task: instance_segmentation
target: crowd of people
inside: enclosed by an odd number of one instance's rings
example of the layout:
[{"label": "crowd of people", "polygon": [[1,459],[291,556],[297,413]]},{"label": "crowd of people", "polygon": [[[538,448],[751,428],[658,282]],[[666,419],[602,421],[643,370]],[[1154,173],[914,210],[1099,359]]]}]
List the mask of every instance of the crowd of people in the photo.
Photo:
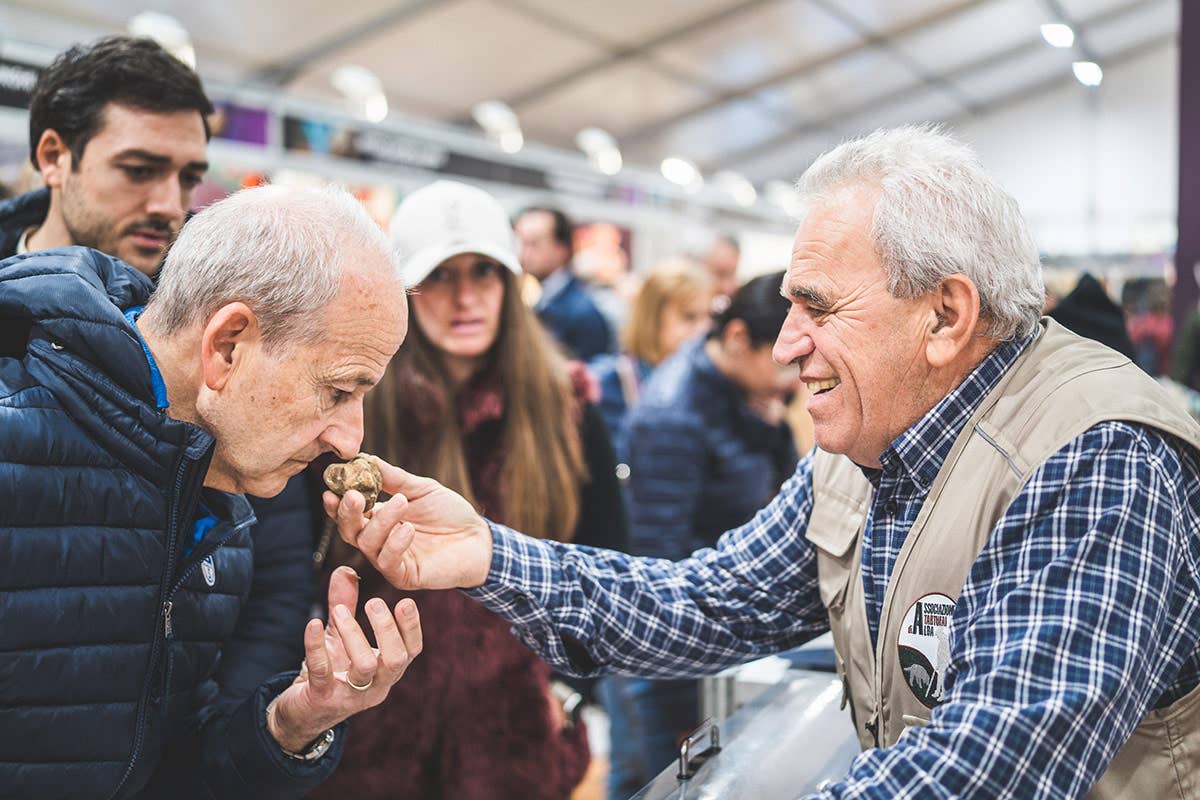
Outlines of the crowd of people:
[{"label": "crowd of people", "polygon": [[[147,39],[112,37],[68,50],[40,75],[30,108],[30,158],[45,187],[0,203],[0,592],[0,795],[19,797],[392,797],[509,800],[569,798],[591,765],[583,703],[602,703],[612,724],[608,796],[629,797],[667,765],[700,717],[696,677],[833,632],[837,670],[864,754],[818,797],[1185,797],[1200,776],[1200,426],[1146,372],[1197,372],[1164,344],[1162,296],[1127,323],[1096,280],[1085,280],[1046,317],[1038,252],[1015,205],[962,143],[931,127],[885,130],[841,145],[808,168],[798,189],[810,203],[785,270],[738,281],[739,242],[723,235],[702,258],[678,257],[644,269],[621,330],[573,265],[573,223],[558,207],[532,206],[513,216],[483,188],[441,179],[406,195],[383,231],[344,190],[270,186],[244,190],[191,215],[192,193],[206,175],[209,102],[197,74]],[[385,492],[371,509],[360,492],[327,493],[322,470],[363,450],[377,458]]]}]

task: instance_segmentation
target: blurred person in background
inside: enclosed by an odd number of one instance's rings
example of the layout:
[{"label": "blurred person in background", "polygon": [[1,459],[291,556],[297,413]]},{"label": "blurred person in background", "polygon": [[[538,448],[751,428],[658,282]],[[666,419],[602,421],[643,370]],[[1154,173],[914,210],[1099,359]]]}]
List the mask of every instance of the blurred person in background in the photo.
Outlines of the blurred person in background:
[{"label": "blurred person in background", "polygon": [[531,207],[522,211],[517,217],[514,225],[520,246],[520,262],[525,271],[537,278],[541,285],[541,293],[534,306],[535,313],[557,341],[564,346],[572,357],[584,361],[614,350],[614,336],[608,322],[588,293],[584,283],[572,272],[573,244],[573,225],[562,210],[546,207]]},{"label": "blurred person in background", "polygon": [[353,617],[359,594],[352,572],[342,571],[329,582],[330,627],[315,618],[290,633],[301,642],[307,669],[297,674],[297,659],[237,700],[219,695],[213,676],[251,585],[253,515],[242,493],[271,496],[320,452],[354,456],[362,438],[362,400],[406,335],[404,288],[387,240],[352,197],[343,192],[271,187],[236,194],[198,214],[174,244],[156,289],[145,275],[113,257],[81,246],[28,253],[0,261],[0,384],[4,432],[0,439],[0,653],[0,793],[11,798],[298,798],[328,776],[338,762],[348,716],[380,702],[420,648],[419,620],[411,600],[390,608],[375,598],[364,606],[380,649],[373,650]]},{"label": "blurred person in background", "polygon": [[30,160],[45,182],[45,188],[0,203],[0,257],[71,245],[83,245],[113,255],[153,278],[190,207],[191,195],[207,171],[206,144],[210,132],[205,118],[213,109],[195,72],[150,39],[116,36],[66,50],[38,78],[30,104]]},{"label": "blurred person in background", "polygon": [[1135,356],[1134,348],[1128,334],[1124,311],[1108,294],[1101,281],[1085,271],[1079,278],[1074,288],[1047,311],[1047,315],[1078,335],[1097,341],[1133,360]]},{"label": "blurred person in background", "polygon": [[[46,186],[0,204],[0,258],[67,245],[86,245],[120,259],[155,280],[167,250],[185,222],[195,190],[207,171],[208,114],[214,110],[195,71],[150,39],[116,36],[68,49],[40,74],[32,95],[29,120],[30,162],[45,180]],[[312,529],[324,525],[318,499],[323,486],[319,474],[295,479],[275,498],[251,498],[251,507],[264,523],[254,528],[254,572],[251,592],[241,611],[238,629],[224,643],[216,677],[223,692],[235,697],[249,695],[265,679],[296,664],[303,655],[301,633],[316,599],[311,573]]]},{"label": "blurred person in background", "polygon": [[[601,394],[598,407],[604,419],[620,461],[625,461],[624,429],[628,410],[636,404],[643,383],[653,368],[675,352],[683,343],[705,332],[711,325],[712,280],[707,270],[689,259],[674,259],[657,264],[645,278],[633,301],[629,319],[623,334],[624,352],[617,355],[602,355],[588,364],[599,383]],[[625,678],[611,675],[600,682],[598,693],[610,718],[610,768],[608,778],[608,797],[627,798],[650,781],[653,775],[642,751],[635,706]],[[621,475],[628,469],[628,465],[618,465]]]},{"label": "blurred person in background", "polygon": [[[518,262],[512,228],[501,204],[481,189],[453,181],[437,181],[405,197],[390,223],[392,242],[404,266],[412,322],[408,340],[393,361],[366,410],[367,451],[439,477],[487,513],[540,535],[591,546],[627,549],[627,535],[611,446],[598,411],[584,400],[566,362],[517,292]],[[419,671],[411,669],[395,697],[355,727],[340,771],[314,796],[320,798],[412,798],[458,800],[563,800],[582,779],[590,761],[585,727],[566,713],[560,695],[552,691],[550,668],[513,636],[506,622],[460,592],[448,591],[415,595],[428,636]],[[393,605],[404,597],[354,551],[341,544],[328,563],[349,563],[362,573],[364,592],[377,592]]]},{"label": "blurred person in background", "polygon": [[1174,333],[1174,323],[1170,313],[1170,293],[1165,283],[1157,282],[1150,285],[1137,304],[1137,311],[1128,318],[1127,331],[1135,353],[1135,362],[1150,375],[1156,377],[1170,373],[1171,345]]},{"label": "blurred person in background", "polygon": [[693,261],[681,258],[665,261],[655,266],[646,276],[633,300],[627,325],[623,332],[623,352],[619,354],[603,354],[587,364],[599,382],[601,394],[598,406],[603,416],[619,459],[624,459],[623,434],[627,411],[636,403],[643,383],[653,368],[675,352],[684,342],[707,331],[712,321],[710,311],[713,293],[713,282],[707,272]]},{"label": "blurred person in background", "polygon": [[1172,362],[1171,375],[1172,379],[1196,391],[1200,391],[1200,307],[1196,307],[1192,312],[1179,331]]},{"label": "blurred person in background", "polygon": [[[779,365],[772,358],[772,346],[788,313],[789,303],[779,294],[784,272],[760,276],[738,289],[724,312],[717,317],[707,337],[687,343],[654,370],[628,420],[626,453],[629,475],[626,484],[633,553],[672,561],[715,544],[720,534],[749,520],[758,509],[767,504],[794,469],[797,456],[790,429],[784,421],[785,402],[800,388],[799,371],[795,364]],[[677,756],[680,741],[700,723],[698,681],[629,679],[625,687],[635,708],[637,743],[653,776]]]},{"label": "blurred person in background", "polygon": [[714,286],[713,313],[718,314],[724,311],[738,286],[737,273],[741,258],[741,250],[740,243],[734,236],[726,234],[716,239],[705,256],[705,264],[713,278]]},{"label": "blurred person in background", "polygon": [[575,228],[575,255],[571,266],[576,276],[583,281],[589,295],[608,322],[610,331],[619,332],[624,330],[633,294],[636,292],[637,278],[630,274],[628,255],[622,241],[622,232],[616,225],[604,222],[595,222]]}]

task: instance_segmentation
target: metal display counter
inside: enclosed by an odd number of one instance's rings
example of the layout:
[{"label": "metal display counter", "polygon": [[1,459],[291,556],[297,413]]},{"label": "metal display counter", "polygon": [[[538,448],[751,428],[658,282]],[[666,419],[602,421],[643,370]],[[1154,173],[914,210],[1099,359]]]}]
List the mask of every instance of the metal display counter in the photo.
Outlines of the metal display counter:
[{"label": "metal display counter", "polygon": [[826,673],[790,669],[725,721],[718,722],[720,750],[703,762],[690,778],[680,780],[678,763],[669,766],[630,800],[739,800],[790,800],[817,789],[824,781],[842,778],[859,749],[847,710],[840,709],[843,688],[837,677]]}]

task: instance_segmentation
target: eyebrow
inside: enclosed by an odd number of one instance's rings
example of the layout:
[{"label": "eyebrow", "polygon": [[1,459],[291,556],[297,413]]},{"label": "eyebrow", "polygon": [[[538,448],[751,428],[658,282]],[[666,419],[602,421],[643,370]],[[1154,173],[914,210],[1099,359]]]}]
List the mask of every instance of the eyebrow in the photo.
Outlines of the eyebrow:
[{"label": "eyebrow", "polygon": [[833,306],[833,300],[816,289],[810,286],[792,286],[781,292],[785,298],[805,301],[813,305],[824,308],[829,308]]},{"label": "eyebrow", "polygon": [[[172,160],[167,156],[137,148],[131,148],[120,152],[113,156],[114,160],[118,160],[126,158],[135,158],[158,165],[169,166]],[[210,164],[206,161],[195,161],[187,163],[184,168],[206,172]]]}]

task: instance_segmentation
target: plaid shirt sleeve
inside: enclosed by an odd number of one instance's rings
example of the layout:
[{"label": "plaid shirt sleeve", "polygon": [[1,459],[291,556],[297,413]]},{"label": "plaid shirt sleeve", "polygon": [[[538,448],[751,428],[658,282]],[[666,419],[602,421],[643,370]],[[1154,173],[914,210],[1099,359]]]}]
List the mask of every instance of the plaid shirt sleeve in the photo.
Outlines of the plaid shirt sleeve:
[{"label": "plaid shirt sleeve", "polygon": [[723,535],[715,548],[703,549],[678,562],[634,557],[621,553],[533,539],[493,523],[493,558],[486,584],[467,593],[513,623],[517,636],[555,668],[577,674],[621,672],[651,677],[681,677],[705,675],[734,664],[796,646],[828,629],[827,615],[817,592],[816,553],[803,536],[812,506],[810,458],[804,458],[775,500],[746,524]]},{"label": "plaid shirt sleeve", "polygon": [[1195,684],[1200,626],[1200,475],[1194,453],[1184,454],[1155,431],[1115,421],[1098,425],[1065,447],[1037,469],[998,524],[970,574],[955,612],[947,702],[934,709],[927,727],[909,729],[892,748],[870,750],[857,757],[847,778],[812,798],[1081,798],[1098,778],[1148,709],[1177,699],[1181,673]]}]

